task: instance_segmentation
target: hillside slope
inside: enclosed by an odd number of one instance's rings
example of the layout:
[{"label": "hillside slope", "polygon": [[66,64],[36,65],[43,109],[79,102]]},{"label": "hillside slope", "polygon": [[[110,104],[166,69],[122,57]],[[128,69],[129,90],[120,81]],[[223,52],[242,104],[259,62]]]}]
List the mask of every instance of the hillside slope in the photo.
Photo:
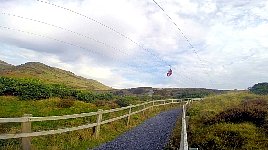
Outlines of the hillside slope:
[{"label": "hillside slope", "polygon": [[63,84],[77,89],[88,90],[107,90],[111,89],[111,88],[95,80],[89,79],[87,79],[83,77],[75,75],[74,73],[57,68],[53,67],[37,62],[29,62],[21,65],[15,66],[13,66],[9,64],[2,61],[0,61],[0,76],[12,77],[21,78],[35,78],[47,83],[54,83]]},{"label": "hillside slope", "polygon": [[14,67],[14,66],[5,62],[0,60],[0,70],[4,69],[8,69]]}]

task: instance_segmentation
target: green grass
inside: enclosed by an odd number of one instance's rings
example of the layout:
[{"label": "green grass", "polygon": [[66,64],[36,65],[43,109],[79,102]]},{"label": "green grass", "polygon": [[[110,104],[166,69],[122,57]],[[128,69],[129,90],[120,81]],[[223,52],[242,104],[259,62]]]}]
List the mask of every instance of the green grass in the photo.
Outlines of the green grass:
[{"label": "green grass", "polygon": [[[35,100],[25,101],[20,100],[16,97],[9,96],[11,97],[4,96],[0,96],[0,103],[1,101],[0,110],[0,117],[20,117],[24,115],[22,114],[31,114],[34,116],[44,116],[59,115],[70,114],[88,112],[95,111],[98,109],[97,108],[94,104],[90,103],[86,103],[79,101],[74,101],[74,103],[72,107],[68,108],[61,108],[57,107],[57,104],[62,100],[58,98],[53,98],[49,99],[34,101]],[[109,107],[108,106],[104,106],[103,110],[104,109]]]},{"label": "green grass", "polygon": [[[216,150],[228,150],[232,149],[237,150],[250,150],[248,149],[264,150],[268,149],[268,96],[257,95],[245,92],[237,92],[235,93],[230,93],[206,97],[203,101],[194,102],[187,108],[187,115],[190,116],[189,125],[187,130],[189,147],[198,148],[201,150],[211,149]],[[179,148],[180,140],[181,122],[178,120],[175,128],[171,137],[171,140],[166,149],[174,150]]]},{"label": "green grass", "polygon": [[203,149],[220,149],[224,150],[235,149],[261,149],[259,150],[267,149],[268,145],[268,133],[266,128],[268,121],[268,96],[264,96],[256,95],[244,92],[239,93],[230,93],[216,96],[208,97],[203,101],[193,103],[187,113],[190,117],[189,127],[188,131],[189,137],[189,143],[190,147],[197,147],[202,150]]},{"label": "green grass", "polygon": [[[126,126],[126,119],[121,119],[121,120],[106,124],[101,126],[101,131],[99,139],[95,139],[93,135],[93,128],[71,132],[64,133],[60,134],[35,137],[32,138],[32,143],[33,149],[65,150],[66,149],[83,149],[96,147],[102,143],[109,141],[121,134],[143,122],[145,120],[153,116],[166,109],[172,108],[171,106],[166,108],[162,106],[152,109],[154,110],[146,111],[145,116],[141,113],[131,116],[131,121],[130,126]],[[105,105],[97,106],[94,104],[81,102],[75,100],[73,106],[66,108],[59,108],[58,105],[62,100],[55,98],[45,100],[33,101],[22,101],[15,97],[0,96],[0,117],[20,117],[24,114],[33,114],[33,116],[41,116],[62,115],[89,112],[96,111],[99,109],[110,109],[115,106],[113,102],[107,103]],[[67,127],[73,127],[89,123],[92,123],[96,121],[96,116],[92,117],[88,117],[76,119],[72,119],[56,121],[36,122],[32,122],[32,131],[38,131],[62,128]],[[14,149],[21,149],[21,139],[11,139],[9,140],[0,140],[0,149],[5,149],[9,150]],[[21,132],[19,123],[10,123],[6,124],[0,124],[0,133],[17,133]],[[126,111],[122,111],[104,115],[103,118],[107,119],[122,115],[127,113],[129,111],[125,110]]]}]

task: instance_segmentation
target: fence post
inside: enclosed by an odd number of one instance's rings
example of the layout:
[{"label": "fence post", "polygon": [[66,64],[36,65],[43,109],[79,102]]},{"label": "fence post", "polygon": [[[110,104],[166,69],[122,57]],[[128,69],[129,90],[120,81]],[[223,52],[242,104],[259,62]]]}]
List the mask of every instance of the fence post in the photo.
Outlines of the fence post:
[{"label": "fence post", "polygon": [[104,110],[100,109],[98,111],[97,122],[97,126],[95,128],[95,138],[98,138],[100,133],[100,125],[102,124],[100,124],[102,120],[102,113],[103,115],[102,111]]},{"label": "fence post", "polygon": [[153,101],[152,110],[154,110],[154,98]]},{"label": "fence post", "polygon": [[190,116],[186,116],[185,121],[186,119],[186,128],[188,128],[189,124],[189,122]]},{"label": "fence post", "polygon": [[145,107],[145,102],[143,105],[143,117],[145,114],[145,109],[144,111]]},{"label": "fence post", "polygon": [[183,108],[182,117],[182,125],[181,134],[180,149],[178,150],[188,150],[187,134],[186,121],[186,115],[185,117],[186,113],[186,104],[184,104],[182,110]]},{"label": "fence post", "polygon": [[[24,117],[27,121],[26,122],[22,122],[21,125],[22,131],[20,132],[25,133],[30,133],[31,131],[31,122],[29,121],[29,117],[32,117],[32,114],[24,114],[23,119]],[[26,137],[22,138],[22,149],[25,150],[31,150],[31,137]]]},{"label": "fence post", "polygon": [[127,126],[129,126],[130,122],[131,114],[132,108],[132,104],[130,104],[129,113],[129,115],[127,119]]}]

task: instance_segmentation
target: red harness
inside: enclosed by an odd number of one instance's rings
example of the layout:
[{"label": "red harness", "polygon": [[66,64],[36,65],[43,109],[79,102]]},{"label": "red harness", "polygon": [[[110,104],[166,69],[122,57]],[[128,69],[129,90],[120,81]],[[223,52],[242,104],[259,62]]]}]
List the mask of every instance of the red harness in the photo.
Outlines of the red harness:
[{"label": "red harness", "polygon": [[172,75],[172,70],[170,69],[167,73],[167,75],[168,77]]}]

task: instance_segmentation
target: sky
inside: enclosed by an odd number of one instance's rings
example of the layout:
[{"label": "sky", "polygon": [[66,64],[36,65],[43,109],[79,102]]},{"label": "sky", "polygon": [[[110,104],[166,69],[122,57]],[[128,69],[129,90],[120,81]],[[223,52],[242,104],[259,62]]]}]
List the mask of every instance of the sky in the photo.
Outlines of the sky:
[{"label": "sky", "polygon": [[[257,83],[268,81],[268,0],[203,0],[154,0],[164,9],[165,13],[151,0],[28,0],[0,0],[0,59],[10,64],[17,65],[29,62],[39,62],[73,72],[77,75],[96,80],[113,88],[126,88],[146,86],[162,88],[202,88],[225,89],[246,89]],[[171,65],[173,73],[170,77],[165,76]]]}]

